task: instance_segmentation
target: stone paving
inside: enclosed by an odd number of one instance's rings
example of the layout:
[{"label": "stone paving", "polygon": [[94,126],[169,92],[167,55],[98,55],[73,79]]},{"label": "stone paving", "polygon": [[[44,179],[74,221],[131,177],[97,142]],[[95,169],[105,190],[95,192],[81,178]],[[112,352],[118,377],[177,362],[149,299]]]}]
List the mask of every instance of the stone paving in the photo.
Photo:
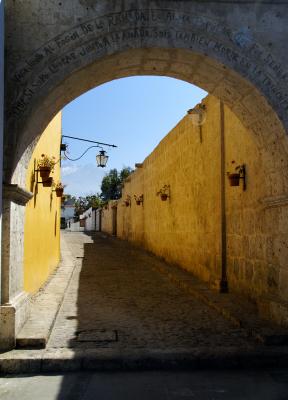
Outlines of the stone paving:
[{"label": "stone paving", "polygon": [[[250,348],[255,346],[255,341],[248,337],[245,330],[236,327],[213,309],[192,296],[157,270],[155,266],[164,268],[166,264],[152,255],[125,242],[101,234],[91,237],[83,233],[65,233],[65,239],[72,253],[78,262],[47,345],[48,349],[55,348],[107,348],[124,350],[177,350],[182,349],[224,347]],[[179,271],[175,267],[175,274]]]},{"label": "stone paving", "polygon": [[68,244],[62,235],[61,240],[61,251],[62,259],[59,266],[49,278],[45,285],[31,299],[31,310],[29,318],[20,331],[16,339],[16,344],[17,348],[25,348],[29,347],[38,348],[45,348],[48,339],[60,306],[61,305],[67,288],[70,282],[71,277],[75,267],[76,260],[72,257],[68,248]]},{"label": "stone paving", "polygon": [[83,233],[62,232],[62,262],[45,287],[34,297],[31,316],[20,333],[17,342],[20,348],[0,355],[0,373],[42,373],[87,370],[101,371],[175,369],[288,367],[288,351],[286,331],[260,318],[254,305],[238,295],[231,293],[223,295],[210,289],[191,274],[181,269],[166,263],[153,255],[126,242],[103,234],[87,235]]}]

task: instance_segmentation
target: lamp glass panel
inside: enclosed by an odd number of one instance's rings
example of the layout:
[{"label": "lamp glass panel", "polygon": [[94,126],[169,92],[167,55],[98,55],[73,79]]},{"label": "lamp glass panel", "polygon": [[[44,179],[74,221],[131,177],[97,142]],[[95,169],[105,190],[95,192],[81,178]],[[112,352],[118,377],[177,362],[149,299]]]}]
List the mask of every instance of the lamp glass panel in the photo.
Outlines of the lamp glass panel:
[{"label": "lamp glass panel", "polygon": [[106,166],[108,160],[108,156],[107,155],[106,156],[104,152],[100,152],[96,157],[97,166],[102,168]]}]

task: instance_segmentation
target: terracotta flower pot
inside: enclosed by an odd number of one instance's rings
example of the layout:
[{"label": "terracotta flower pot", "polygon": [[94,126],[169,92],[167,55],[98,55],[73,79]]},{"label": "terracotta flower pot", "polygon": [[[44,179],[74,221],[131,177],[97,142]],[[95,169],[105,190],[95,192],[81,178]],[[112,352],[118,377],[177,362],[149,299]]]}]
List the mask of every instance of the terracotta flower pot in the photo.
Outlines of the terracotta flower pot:
[{"label": "terracotta flower pot", "polygon": [[168,195],[164,193],[160,195],[162,201],[166,201],[168,197]]},{"label": "terracotta flower pot", "polygon": [[42,185],[43,183],[43,187],[51,187],[53,183],[53,178],[49,177],[51,178],[49,178],[45,180],[43,180]]},{"label": "terracotta flower pot", "polygon": [[58,197],[62,197],[64,190],[63,188],[60,188],[55,190],[57,198]]},{"label": "terracotta flower pot", "polygon": [[240,180],[240,174],[238,173],[232,173],[228,175],[229,180],[230,184],[230,186],[239,186]]},{"label": "terracotta flower pot", "polygon": [[43,181],[48,179],[51,171],[51,168],[47,167],[40,167],[42,166],[39,167],[40,177],[41,177]]}]

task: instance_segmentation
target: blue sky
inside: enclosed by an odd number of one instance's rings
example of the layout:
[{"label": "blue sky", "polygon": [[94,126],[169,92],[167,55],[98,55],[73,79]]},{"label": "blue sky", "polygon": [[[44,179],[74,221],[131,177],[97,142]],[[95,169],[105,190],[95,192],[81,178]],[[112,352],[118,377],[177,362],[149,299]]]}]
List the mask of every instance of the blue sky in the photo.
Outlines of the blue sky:
[{"label": "blue sky", "polygon": [[[66,106],[63,111],[63,134],[109,143],[117,145],[117,149],[107,149],[109,157],[107,167],[103,169],[96,166],[95,157],[98,149],[92,149],[81,159],[75,162],[63,161],[62,166],[62,181],[67,185],[66,192],[77,196],[100,192],[101,181],[105,173],[114,168],[120,169],[125,166],[130,166],[134,169],[134,164],[143,161],[153,150],[164,136],[183,118],[187,111],[200,101],[207,94],[203,90],[188,83],[171,78],[143,76],[119,79],[100,86],[84,94]],[[82,142],[65,139],[69,146],[69,158],[77,158],[90,145]]]}]

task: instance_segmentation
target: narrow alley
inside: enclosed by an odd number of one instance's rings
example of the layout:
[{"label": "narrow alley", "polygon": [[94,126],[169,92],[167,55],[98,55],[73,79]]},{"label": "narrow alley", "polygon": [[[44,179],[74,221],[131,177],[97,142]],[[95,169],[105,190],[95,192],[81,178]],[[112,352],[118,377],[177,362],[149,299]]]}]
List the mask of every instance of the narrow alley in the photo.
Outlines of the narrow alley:
[{"label": "narrow alley", "polygon": [[130,243],[102,233],[64,232],[61,237],[62,261],[47,283],[31,300],[31,314],[16,339],[16,349],[0,355],[0,372],[10,374],[49,372],[86,371],[171,370],[213,368],[264,368],[288,366],[287,330],[260,318],[255,305],[237,293],[222,294],[201,282],[190,273],[174,265],[169,264],[141,248],[134,246]]},{"label": "narrow alley", "polygon": [[[247,338],[243,330],[235,327],[212,309],[178,287],[158,271],[159,267],[167,267],[164,262],[127,242],[101,234],[94,234],[93,238],[83,233],[64,232],[64,236],[73,255],[79,262],[68,288],[48,343],[48,348],[73,347],[104,347],[123,350],[159,350],[174,351],[194,348],[237,347],[250,347],[254,345]],[[174,268],[175,275],[178,269]]]}]

